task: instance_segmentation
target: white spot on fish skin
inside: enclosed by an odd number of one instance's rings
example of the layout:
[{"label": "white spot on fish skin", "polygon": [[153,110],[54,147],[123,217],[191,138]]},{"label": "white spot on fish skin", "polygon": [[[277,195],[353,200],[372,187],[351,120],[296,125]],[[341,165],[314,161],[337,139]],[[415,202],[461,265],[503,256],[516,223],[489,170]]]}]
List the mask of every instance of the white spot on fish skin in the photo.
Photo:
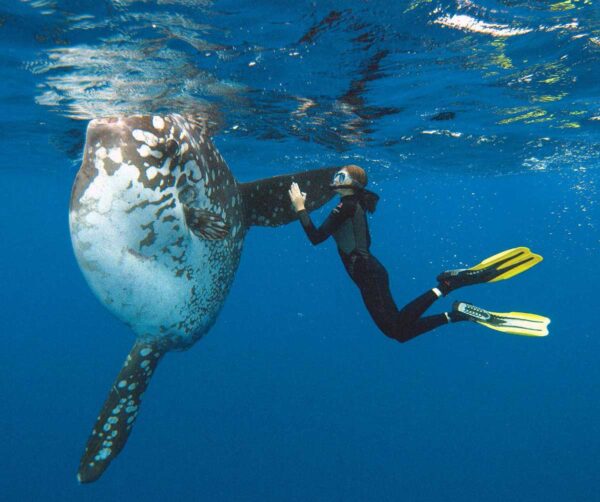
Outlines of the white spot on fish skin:
[{"label": "white spot on fish skin", "polygon": [[117,423],[118,422],[118,418],[114,416],[112,416],[108,418],[107,421],[109,424],[113,424],[113,425]]},{"label": "white spot on fish skin", "polygon": [[127,384],[126,380],[122,380],[118,383],[118,387],[120,388],[124,388]]},{"label": "white spot on fish skin", "polygon": [[128,416],[127,423],[130,424],[135,420],[135,416],[130,416],[129,418]]},{"label": "white spot on fish skin", "polygon": [[135,383],[133,383],[128,386],[128,390],[133,391],[137,386],[137,384]]},{"label": "white spot on fish skin", "polygon": [[118,431],[114,430],[111,433],[111,437],[114,438],[118,435]]},{"label": "white spot on fish skin", "polygon": [[152,120],[153,127],[158,130],[162,130],[164,128],[165,124],[165,123],[162,117],[158,116],[154,116]]},{"label": "white spot on fish skin", "polygon": [[143,360],[140,365],[141,368],[145,368],[149,365],[150,361],[148,360]]},{"label": "white spot on fish skin", "polygon": [[159,159],[163,157],[163,153],[159,151],[155,150],[152,150],[148,145],[144,144],[137,149],[137,150],[140,156],[144,158],[151,156],[155,158]]},{"label": "white spot on fish skin", "polygon": [[138,129],[134,129],[132,132],[132,135],[136,141],[144,142],[145,138],[144,137],[144,133],[142,130]]},{"label": "white spot on fish skin", "polygon": [[105,425],[104,423],[103,430],[106,432],[110,431],[111,427],[111,424],[106,423]]},{"label": "white spot on fish skin", "polygon": [[105,460],[111,453],[111,449],[109,448],[103,448],[103,449],[99,451],[98,455],[99,459]]},{"label": "white spot on fish skin", "polygon": [[151,147],[157,146],[159,142],[157,136],[147,131],[145,131],[138,129],[132,131],[133,138],[138,141],[143,142]]},{"label": "white spot on fish skin", "polygon": [[151,150],[148,145],[144,144],[137,149],[137,150],[140,156],[144,158],[149,156],[151,154]]},{"label": "white spot on fish skin", "polygon": [[146,170],[146,175],[149,181],[155,178],[158,173],[158,169],[156,167],[152,166]]},{"label": "white spot on fish skin", "polygon": [[180,148],[180,154],[182,154],[182,155],[188,151],[189,147],[190,146],[186,143],[183,143]]},{"label": "white spot on fish skin", "polygon": [[141,350],[140,353],[141,356],[144,357],[148,356],[152,351],[152,350],[148,348],[145,348]]},{"label": "white spot on fish skin", "polygon": [[125,410],[128,414],[132,413],[136,411],[138,407],[134,405],[132,406],[128,406]]},{"label": "white spot on fish skin", "polygon": [[123,161],[122,153],[121,148],[117,147],[110,149],[108,155],[111,160],[115,163],[120,165]]},{"label": "white spot on fish skin", "polygon": [[107,151],[105,147],[101,147],[97,149],[95,153],[96,158],[101,159],[101,160],[105,159],[108,155]]}]

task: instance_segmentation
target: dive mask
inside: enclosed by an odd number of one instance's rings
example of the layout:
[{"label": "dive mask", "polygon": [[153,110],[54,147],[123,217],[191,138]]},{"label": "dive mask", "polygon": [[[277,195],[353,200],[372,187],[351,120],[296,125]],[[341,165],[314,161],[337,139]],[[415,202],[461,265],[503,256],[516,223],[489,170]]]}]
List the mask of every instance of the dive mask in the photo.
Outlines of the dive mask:
[{"label": "dive mask", "polygon": [[360,189],[364,188],[361,184],[352,178],[348,172],[344,169],[336,172],[330,185],[330,188],[335,189],[351,188],[352,189]]}]

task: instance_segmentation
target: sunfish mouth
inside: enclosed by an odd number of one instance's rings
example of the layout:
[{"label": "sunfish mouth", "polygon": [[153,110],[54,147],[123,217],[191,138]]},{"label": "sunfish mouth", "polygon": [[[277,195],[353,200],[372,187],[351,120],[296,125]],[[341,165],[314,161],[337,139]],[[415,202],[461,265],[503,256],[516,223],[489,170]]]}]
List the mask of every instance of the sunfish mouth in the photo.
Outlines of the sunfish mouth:
[{"label": "sunfish mouth", "polygon": [[93,130],[98,128],[102,128],[118,126],[125,126],[126,122],[124,118],[120,117],[105,117],[101,118],[93,119],[88,125],[88,131]]},{"label": "sunfish mouth", "polygon": [[86,143],[92,147],[101,146],[119,146],[123,143],[130,141],[128,136],[131,129],[127,122],[124,118],[114,117],[102,118],[92,120],[88,126]]}]

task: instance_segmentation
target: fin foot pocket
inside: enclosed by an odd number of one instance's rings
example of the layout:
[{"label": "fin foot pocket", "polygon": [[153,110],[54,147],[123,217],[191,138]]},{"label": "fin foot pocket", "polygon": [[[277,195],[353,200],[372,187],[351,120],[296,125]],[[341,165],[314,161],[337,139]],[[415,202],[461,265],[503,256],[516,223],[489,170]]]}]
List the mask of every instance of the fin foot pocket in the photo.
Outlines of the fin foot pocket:
[{"label": "fin foot pocket", "polygon": [[440,285],[440,290],[446,294],[461,287],[509,279],[524,272],[543,260],[541,256],[532,252],[526,247],[517,247],[501,252],[486,259],[471,268],[446,271],[438,275],[437,279]]},{"label": "fin foot pocket", "polygon": [[453,305],[453,315],[462,320],[468,320],[497,331],[516,335],[540,337],[548,335],[548,326],[551,321],[549,318],[535,314],[519,312],[513,312],[501,313],[489,311],[465,302],[455,302]]}]

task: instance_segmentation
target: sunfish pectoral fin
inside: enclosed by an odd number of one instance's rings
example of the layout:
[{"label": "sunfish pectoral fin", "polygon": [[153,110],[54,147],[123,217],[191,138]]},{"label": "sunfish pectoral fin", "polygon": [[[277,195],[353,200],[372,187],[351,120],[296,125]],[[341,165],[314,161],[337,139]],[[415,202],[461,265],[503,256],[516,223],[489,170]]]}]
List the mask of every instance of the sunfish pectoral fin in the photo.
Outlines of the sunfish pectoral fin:
[{"label": "sunfish pectoral fin", "polygon": [[277,226],[289,223],[297,219],[297,216],[291,205],[288,193],[291,183],[295,182],[299,184],[301,190],[307,194],[306,209],[310,211],[317,209],[329,201],[335,194],[330,185],[333,175],[341,168],[337,166],[279,176],[240,184],[240,189],[243,199],[245,211],[245,222],[247,226]]},{"label": "sunfish pectoral fin", "polygon": [[209,240],[220,240],[225,238],[229,234],[230,226],[224,221],[222,217],[215,213],[207,210],[195,208],[185,205],[183,206],[186,223],[189,229],[198,237]]},{"label": "sunfish pectoral fin", "polygon": [[77,476],[80,483],[89,483],[97,480],[123,448],[127,440],[137,415],[143,394],[158,363],[164,352],[152,343],[137,342],[130,352],[110,391],[87,443],[85,451],[81,459]]}]

